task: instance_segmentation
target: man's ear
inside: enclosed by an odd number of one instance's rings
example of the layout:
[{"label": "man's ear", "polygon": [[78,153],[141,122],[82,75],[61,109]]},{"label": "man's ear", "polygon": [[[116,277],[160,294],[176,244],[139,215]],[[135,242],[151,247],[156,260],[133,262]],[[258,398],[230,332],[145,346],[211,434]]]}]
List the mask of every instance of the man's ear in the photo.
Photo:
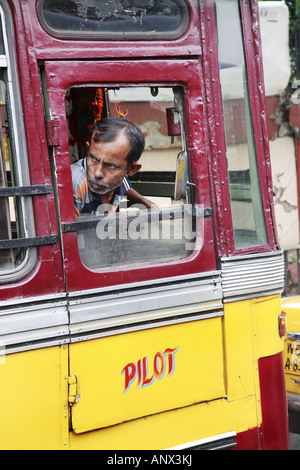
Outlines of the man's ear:
[{"label": "man's ear", "polygon": [[133,162],[128,168],[126,171],[127,176],[132,176],[138,172],[141,169],[142,165],[137,162]]}]

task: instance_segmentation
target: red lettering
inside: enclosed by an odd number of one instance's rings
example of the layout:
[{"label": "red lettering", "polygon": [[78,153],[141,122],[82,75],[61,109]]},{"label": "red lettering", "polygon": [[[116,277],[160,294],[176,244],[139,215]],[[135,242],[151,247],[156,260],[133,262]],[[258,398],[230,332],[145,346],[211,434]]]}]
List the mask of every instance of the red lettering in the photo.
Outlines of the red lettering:
[{"label": "red lettering", "polygon": [[138,388],[141,383],[142,377],[142,361],[140,358],[137,363],[137,367],[138,379],[138,384],[137,386]]},{"label": "red lettering", "polygon": [[152,383],[153,379],[153,375],[149,378],[147,378],[148,374],[148,357],[144,357],[142,361],[142,379],[143,377],[142,384],[142,388],[145,386],[149,385]]},{"label": "red lettering", "polygon": [[168,375],[173,375],[171,374],[175,371],[174,370],[175,365],[174,356],[178,349],[178,346],[177,348],[171,349],[172,348],[167,348],[164,352],[165,356],[166,354],[168,358]]},{"label": "red lettering", "polygon": [[137,379],[137,389],[141,384],[141,388],[151,385],[155,379],[159,380],[163,378],[167,369],[168,378],[172,375],[175,369],[175,357],[174,357],[177,352],[179,347],[173,349],[169,348],[165,349],[164,354],[161,350],[155,354],[153,364],[153,374],[148,376],[149,372],[148,367],[148,356],[142,357],[144,358],[138,360],[137,363],[133,362],[128,363],[123,369],[121,374],[124,375],[125,383],[124,390],[123,394],[125,394],[128,390],[134,381]]},{"label": "red lettering", "polygon": [[[154,373],[157,379],[160,379],[164,373],[165,369],[165,359],[163,353],[160,351],[155,355],[154,360]],[[158,366],[158,362],[160,362],[160,369]]]},{"label": "red lettering", "polygon": [[123,394],[126,393],[131,384],[135,379],[136,375],[136,364],[134,363],[130,363],[126,365],[122,371],[122,376],[124,373],[125,377],[125,385]]}]

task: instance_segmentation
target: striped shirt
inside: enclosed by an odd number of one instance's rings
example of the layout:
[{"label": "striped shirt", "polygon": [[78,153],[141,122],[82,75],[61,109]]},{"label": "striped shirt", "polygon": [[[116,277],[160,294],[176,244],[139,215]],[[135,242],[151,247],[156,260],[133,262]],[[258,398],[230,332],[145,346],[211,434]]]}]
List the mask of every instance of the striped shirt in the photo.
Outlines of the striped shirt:
[{"label": "striped shirt", "polygon": [[[93,192],[89,189],[87,178],[87,171],[86,158],[75,163],[71,166],[73,191],[75,210],[76,217],[83,213],[89,214],[95,214],[97,210],[98,206],[102,204],[101,195]],[[120,203],[122,198],[131,187],[131,185],[126,175],[121,184],[115,191],[114,196],[111,204],[117,208]]]}]

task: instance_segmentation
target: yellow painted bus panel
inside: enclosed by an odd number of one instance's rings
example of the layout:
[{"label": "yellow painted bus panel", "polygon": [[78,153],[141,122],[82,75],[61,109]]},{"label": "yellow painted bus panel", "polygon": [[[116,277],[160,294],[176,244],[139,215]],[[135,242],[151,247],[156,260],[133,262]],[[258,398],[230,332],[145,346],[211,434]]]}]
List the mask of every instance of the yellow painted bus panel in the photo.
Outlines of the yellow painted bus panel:
[{"label": "yellow painted bus panel", "polygon": [[72,406],[72,428],[77,434],[172,409],[182,407],[203,401],[207,401],[225,396],[224,383],[222,325],[222,317],[209,319],[151,329],[87,341],[70,345],[70,373],[77,377],[80,396],[79,401]]},{"label": "yellow painted bus panel", "polygon": [[253,300],[255,305],[256,315],[257,341],[258,347],[258,357],[266,357],[277,354],[283,351],[284,343],[284,339],[279,337],[279,316],[281,312],[281,297],[277,294],[276,296],[272,296]]},{"label": "yellow painted bus panel", "polygon": [[0,448],[6,450],[31,449],[35,450],[42,449],[60,449],[68,446],[68,415],[67,396],[68,390],[66,377],[68,372],[68,352],[67,347],[53,347],[8,355],[1,357],[0,366]]},{"label": "yellow painted bus panel", "polygon": [[127,449],[144,450],[166,449],[172,447],[232,431],[237,433],[252,429],[261,424],[257,420],[255,396],[249,396],[241,400],[229,402],[225,399],[216,400],[162,413],[131,421],[92,432],[81,434],[70,433],[70,450],[89,450],[97,449],[114,451]]},{"label": "yellow painted bus panel", "polygon": [[259,396],[258,359],[277,354],[283,350],[283,339],[279,337],[278,326],[278,320],[281,310],[280,295],[275,295],[257,299],[252,299],[224,304],[224,324],[225,364],[226,375],[227,393],[228,399],[232,400],[255,393]]},{"label": "yellow painted bus panel", "polygon": [[255,359],[253,353],[252,306],[251,301],[243,301],[241,302],[229,303],[224,305],[224,337],[226,365],[226,375],[227,395],[230,400],[234,400],[255,393],[255,380],[253,371],[254,369]]}]

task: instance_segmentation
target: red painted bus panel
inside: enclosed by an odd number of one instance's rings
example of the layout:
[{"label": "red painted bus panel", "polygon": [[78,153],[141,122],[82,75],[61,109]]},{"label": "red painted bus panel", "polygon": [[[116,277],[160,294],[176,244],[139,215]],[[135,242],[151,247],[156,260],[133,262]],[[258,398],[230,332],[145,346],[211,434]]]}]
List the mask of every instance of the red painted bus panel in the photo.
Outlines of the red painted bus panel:
[{"label": "red painted bus panel", "polygon": [[259,359],[259,372],[262,415],[262,448],[265,450],[289,450],[288,417],[285,380],[284,375],[282,353],[276,355]]}]

